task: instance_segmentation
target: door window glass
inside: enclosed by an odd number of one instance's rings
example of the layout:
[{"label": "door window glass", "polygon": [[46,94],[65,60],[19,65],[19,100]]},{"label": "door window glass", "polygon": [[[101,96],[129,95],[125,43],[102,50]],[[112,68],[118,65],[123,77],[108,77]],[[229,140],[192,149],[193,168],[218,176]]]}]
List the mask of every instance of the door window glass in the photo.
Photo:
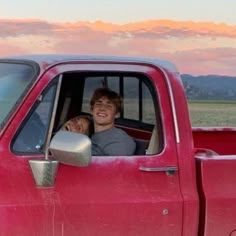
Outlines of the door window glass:
[{"label": "door window glass", "polygon": [[155,124],[156,123],[155,112],[155,108],[152,96],[149,89],[145,83],[142,83],[142,92],[143,96],[142,103],[143,113],[142,111],[143,117],[142,115],[143,121],[143,122],[151,124]]},{"label": "door window glass", "polygon": [[82,111],[90,113],[90,100],[93,94],[93,92],[97,89],[95,88],[103,87],[104,85],[104,76],[98,76],[94,77],[90,77],[86,78],[85,83],[84,93],[83,98]]},{"label": "door window glass", "polygon": [[48,90],[42,97],[42,100],[38,102],[38,104],[35,109],[27,119],[24,123],[24,124],[20,131],[16,137],[14,142],[13,145],[13,150],[14,152],[29,153],[27,152],[34,153],[42,153],[44,148],[45,141],[49,124],[52,109],[53,103],[54,94],[55,94],[56,85],[52,85]]}]

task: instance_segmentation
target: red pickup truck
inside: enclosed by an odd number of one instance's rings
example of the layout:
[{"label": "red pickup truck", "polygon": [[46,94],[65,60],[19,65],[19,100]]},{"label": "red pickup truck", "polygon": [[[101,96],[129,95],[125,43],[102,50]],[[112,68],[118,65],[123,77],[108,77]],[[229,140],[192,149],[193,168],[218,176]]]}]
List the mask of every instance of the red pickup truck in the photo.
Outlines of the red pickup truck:
[{"label": "red pickup truck", "polygon": [[[0,235],[8,236],[13,235],[36,236],[93,235],[176,235],[211,235],[236,235],[236,133],[235,129],[217,128],[213,129],[192,129],[186,97],[179,73],[175,66],[169,62],[144,58],[133,58],[98,56],[53,55],[31,55],[0,59]],[[124,109],[114,125],[126,131],[136,141],[136,150],[133,156],[91,156],[91,141],[87,136],[71,132],[61,131],[60,127],[69,119],[83,113],[90,113],[89,101],[94,90],[105,85],[119,93],[124,98]]]}]

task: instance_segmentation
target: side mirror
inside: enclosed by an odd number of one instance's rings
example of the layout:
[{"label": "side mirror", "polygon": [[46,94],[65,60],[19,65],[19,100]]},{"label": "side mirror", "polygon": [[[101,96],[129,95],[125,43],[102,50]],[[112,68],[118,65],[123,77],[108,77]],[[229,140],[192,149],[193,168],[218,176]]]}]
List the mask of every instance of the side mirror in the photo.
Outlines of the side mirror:
[{"label": "side mirror", "polygon": [[63,131],[59,130],[56,134],[52,139],[50,144],[49,149],[54,158],[61,163],[74,166],[88,166],[91,161],[91,140],[85,135],[73,132]]}]

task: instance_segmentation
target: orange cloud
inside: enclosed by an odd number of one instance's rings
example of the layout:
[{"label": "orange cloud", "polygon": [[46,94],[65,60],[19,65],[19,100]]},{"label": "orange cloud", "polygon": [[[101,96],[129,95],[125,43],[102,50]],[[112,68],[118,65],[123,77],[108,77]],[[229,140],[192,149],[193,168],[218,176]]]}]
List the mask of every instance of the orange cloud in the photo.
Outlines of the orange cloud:
[{"label": "orange cloud", "polygon": [[151,20],[140,22],[125,24],[121,25],[110,23],[106,23],[101,21],[91,22],[82,21],[69,23],[52,23],[41,20],[35,19],[30,19],[26,20],[20,19],[0,19],[0,29],[1,27],[0,37],[9,37],[24,34],[48,34],[48,35],[60,33],[68,33],[66,32],[75,33],[88,31],[92,31],[94,32],[98,31],[109,34],[114,34],[129,33],[138,36],[146,35],[150,37],[151,35],[155,36],[158,35],[162,37],[189,37],[195,35],[211,37],[236,37],[236,26],[232,25],[228,25],[224,23],[218,24],[211,22],[201,22],[183,21],[161,20]]},{"label": "orange cloud", "polygon": [[117,24],[107,23],[101,21],[91,22],[87,22],[83,21],[62,23],[51,22],[35,19],[17,20],[0,19],[0,56],[15,54],[34,53],[68,53],[91,54],[106,54],[132,56],[141,56],[168,59],[175,63],[179,68],[181,73],[202,74],[217,74],[236,75],[235,65],[236,61],[236,25],[216,24],[212,22],[199,22],[183,21],[161,20],[152,20],[121,25]]}]

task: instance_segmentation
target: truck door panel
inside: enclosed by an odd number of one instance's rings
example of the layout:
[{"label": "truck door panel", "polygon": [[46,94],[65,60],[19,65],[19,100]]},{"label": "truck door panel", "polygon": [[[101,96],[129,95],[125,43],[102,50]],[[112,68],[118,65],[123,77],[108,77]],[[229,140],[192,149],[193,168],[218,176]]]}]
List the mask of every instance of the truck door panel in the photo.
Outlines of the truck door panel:
[{"label": "truck door panel", "polygon": [[[43,92],[49,82],[59,74],[67,72],[91,71],[126,72],[139,72],[143,74],[148,74],[155,84],[154,88],[158,94],[160,110],[164,115],[162,119],[163,124],[164,142],[163,149],[160,154],[152,155],[131,156],[125,157],[120,156],[104,157],[92,157],[92,163],[87,167],[76,167],[60,164],[55,185],[51,188],[36,188],[28,163],[29,159],[45,157],[41,153],[17,155],[7,150],[4,155],[0,155],[1,162],[0,181],[1,190],[8,193],[0,196],[2,213],[0,218],[4,219],[10,215],[10,219],[3,229],[11,235],[23,229],[24,235],[34,235],[36,229],[39,235],[123,235],[181,235],[182,230],[183,202],[180,187],[178,171],[171,175],[164,171],[142,171],[140,167],[152,170],[161,167],[177,167],[177,159],[175,137],[170,105],[165,80],[159,70],[146,65],[110,64],[75,64],[60,65],[45,73],[36,87],[39,93]],[[1,147],[8,145],[17,131],[17,123],[6,130],[5,136],[1,138]],[[25,102],[14,119],[23,122],[24,118],[23,114],[30,111],[31,107]],[[29,95],[29,99],[37,101],[36,90]],[[14,222],[16,229],[12,228],[10,223]],[[26,221],[27,229],[21,223]]]},{"label": "truck door panel", "polygon": [[[236,156],[216,156],[211,158],[203,157],[197,157],[197,168],[199,180],[199,187],[201,195],[202,204],[200,212],[202,218],[201,223],[202,223],[201,228],[202,235],[230,235],[231,231],[236,230],[236,190],[235,186],[236,178],[236,174],[235,170],[236,166]],[[220,225],[220,227],[216,227],[216,225]]]}]

